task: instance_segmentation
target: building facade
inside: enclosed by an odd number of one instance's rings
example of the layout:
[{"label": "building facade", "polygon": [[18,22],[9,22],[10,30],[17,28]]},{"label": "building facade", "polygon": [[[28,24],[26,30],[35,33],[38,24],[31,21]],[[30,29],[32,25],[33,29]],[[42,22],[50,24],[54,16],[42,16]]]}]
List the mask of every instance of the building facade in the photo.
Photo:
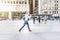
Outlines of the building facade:
[{"label": "building facade", "polygon": [[38,12],[38,0],[29,0],[29,2],[30,14],[37,14]]},{"label": "building facade", "polygon": [[18,18],[19,20],[19,16],[26,12],[27,11],[31,14],[50,14],[54,15],[55,14],[60,15],[60,0],[0,0],[0,19],[3,18],[9,19],[13,19],[16,18],[14,19]]},{"label": "building facade", "polygon": [[44,14],[55,14],[60,15],[60,0],[39,0],[38,3],[38,11],[40,15],[41,13]]},{"label": "building facade", "polygon": [[[29,11],[29,4],[28,0],[0,0],[0,18],[6,18],[11,19],[15,17],[18,18],[19,14],[20,13],[24,13],[26,11],[30,12]],[[12,15],[13,15],[13,16],[12,17]]]}]

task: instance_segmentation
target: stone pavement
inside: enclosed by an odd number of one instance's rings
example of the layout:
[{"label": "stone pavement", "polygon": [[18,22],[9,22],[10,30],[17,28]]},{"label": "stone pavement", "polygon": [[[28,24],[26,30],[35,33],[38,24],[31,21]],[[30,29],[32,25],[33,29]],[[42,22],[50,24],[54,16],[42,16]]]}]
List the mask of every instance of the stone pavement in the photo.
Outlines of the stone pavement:
[{"label": "stone pavement", "polygon": [[36,20],[36,24],[33,24],[32,21],[29,21],[30,27],[32,31],[33,32],[29,32],[26,26],[23,28],[22,32],[20,32],[18,31],[21,26],[23,25],[23,21],[21,20],[22,21],[18,20],[12,21],[6,20],[8,21],[0,21],[0,40],[60,40],[60,22],[58,21],[49,21],[45,24],[44,22],[40,23],[39,24]]}]

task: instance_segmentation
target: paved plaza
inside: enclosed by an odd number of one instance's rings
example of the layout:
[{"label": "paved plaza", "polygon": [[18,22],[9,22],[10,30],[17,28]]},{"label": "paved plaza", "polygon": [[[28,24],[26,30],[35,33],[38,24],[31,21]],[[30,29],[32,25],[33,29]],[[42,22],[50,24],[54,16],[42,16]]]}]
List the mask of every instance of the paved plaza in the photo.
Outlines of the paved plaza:
[{"label": "paved plaza", "polygon": [[33,24],[32,20],[29,21],[30,27],[32,31],[33,32],[29,32],[27,28],[27,26],[25,26],[21,32],[18,31],[19,29],[23,24],[23,20],[13,20],[15,21],[9,20],[2,20],[4,21],[0,21],[0,40],[60,40],[60,22],[55,20],[56,21],[47,21],[46,25],[44,22],[38,23],[38,22],[37,20],[35,24]]}]

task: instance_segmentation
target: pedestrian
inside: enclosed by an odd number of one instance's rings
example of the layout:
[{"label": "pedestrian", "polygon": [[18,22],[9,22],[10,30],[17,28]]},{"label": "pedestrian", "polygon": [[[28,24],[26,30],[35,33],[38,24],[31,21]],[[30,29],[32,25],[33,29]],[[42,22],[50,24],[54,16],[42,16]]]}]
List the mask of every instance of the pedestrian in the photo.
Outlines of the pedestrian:
[{"label": "pedestrian", "polygon": [[44,21],[44,17],[41,17],[42,23]]},{"label": "pedestrian", "polygon": [[46,17],[45,15],[45,25],[48,19],[47,15]]},{"label": "pedestrian", "polygon": [[29,16],[27,10],[26,13],[24,17],[24,24],[23,25],[19,30],[20,33],[21,31],[24,27],[26,24],[30,33],[31,32],[28,21],[29,21]]},{"label": "pedestrian", "polygon": [[38,20],[39,24],[41,19],[40,16],[38,16]]},{"label": "pedestrian", "polygon": [[33,15],[33,24],[35,24],[35,17]]}]

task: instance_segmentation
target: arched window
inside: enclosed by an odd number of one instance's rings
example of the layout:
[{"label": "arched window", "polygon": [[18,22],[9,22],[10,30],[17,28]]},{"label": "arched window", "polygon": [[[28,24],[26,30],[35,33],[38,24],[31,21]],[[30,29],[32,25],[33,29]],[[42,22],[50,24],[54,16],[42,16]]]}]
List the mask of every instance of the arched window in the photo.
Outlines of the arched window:
[{"label": "arched window", "polygon": [[19,4],[21,4],[21,1],[19,1]]},{"label": "arched window", "polygon": [[22,4],[24,4],[24,1],[22,1]]},{"label": "arched window", "polygon": [[15,1],[12,2],[15,4]]},{"label": "arched window", "polygon": [[16,4],[18,4],[18,1],[16,1]]}]

